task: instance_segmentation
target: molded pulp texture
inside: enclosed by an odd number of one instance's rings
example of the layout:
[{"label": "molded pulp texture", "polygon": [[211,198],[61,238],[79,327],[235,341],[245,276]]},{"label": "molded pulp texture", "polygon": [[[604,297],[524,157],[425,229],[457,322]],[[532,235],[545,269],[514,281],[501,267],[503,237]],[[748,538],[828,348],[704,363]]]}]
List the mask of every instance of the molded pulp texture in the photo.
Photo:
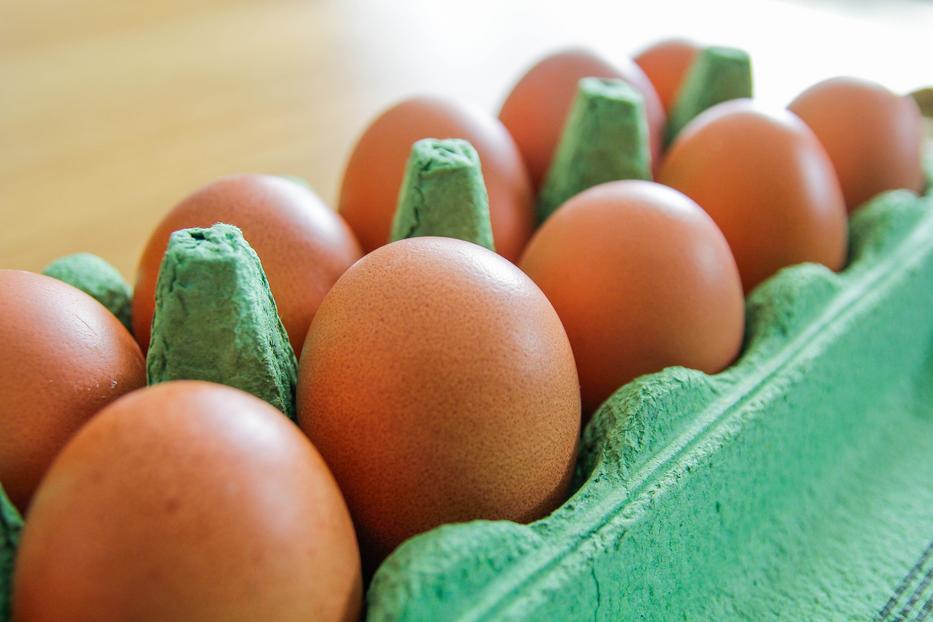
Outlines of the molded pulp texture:
[{"label": "molded pulp texture", "polygon": [[264,271],[258,256],[235,226],[219,223],[209,228],[188,228],[172,233],[159,273],[149,350],[147,356],[148,384],[184,379],[213,381],[244,390],[268,402],[295,420],[295,389],[297,381],[297,360],[281,320]]},{"label": "molded pulp texture", "polygon": [[132,332],[131,310],[132,291],[118,270],[98,256],[88,253],[76,253],[58,258],[46,267],[42,273],[67,283],[90,295],[112,312],[128,330]]},{"label": "molded pulp texture", "polygon": [[[919,619],[933,611],[933,321],[933,200],[896,190],[880,196],[861,209],[851,220],[851,262],[841,275],[810,263],[788,268],[759,287],[748,299],[748,331],[743,358],[716,376],[673,367],[627,384],[603,405],[584,432],[575,495],[551,515],[530,525],[484,521],[444,526],[405,542],[377,571],[370,588],[368,620],[443,620]],[[11,563],[21,523],[14,509],[0,497],[0,622],[7,621]]]},{"label": "molded pulp texture", "polygon": [[749,296],[746,343],[741,361],[714,377],[682,368],[670,368],[627,384],[602,406],[584,433],[577,473],[578,492],[551,516],[529,525],[483,521],[441,527],[405,542],[378,570],[370,587],[368,620],[467,620],[880,619],[919,616],[933,608],[933,315],[933,199],[896,190],[879,196],[852,217],[850,266],[840,275],[812,263],[786,268]]}]

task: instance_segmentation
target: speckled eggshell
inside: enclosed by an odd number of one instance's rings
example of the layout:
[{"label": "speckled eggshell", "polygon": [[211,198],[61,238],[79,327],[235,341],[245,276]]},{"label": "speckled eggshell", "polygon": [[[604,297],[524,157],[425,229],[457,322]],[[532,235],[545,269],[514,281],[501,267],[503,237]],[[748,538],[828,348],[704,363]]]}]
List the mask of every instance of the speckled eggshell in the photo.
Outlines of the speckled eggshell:
[{"label": "speckled eggshell", "polygon": [[137,271],[132,310],[134,333],[144,352],[148,350],[158,273],[171,232],[192,227],[209,227],[219,222],[237,226],[260,258],[281,318],[297,356],[300,352],[307,329],[321,300],[343,271],[362,255],[359,246],[350,228],[309,189],[291,180],[269,175],[245,174],[222,178],[194,192],[167,214],[150,237],[144,250]]},{"label": "speckled eggshell", "polygon": [[454,102],[439,98],[422,96],[404,100],[385,111],[365,130],[355,146],[344,173],[340,192],[339,211],[353,229],[365,251],[370,251],[389,242],[393,217],[396,210],[405,169],[414,142],[427,138],[445,139],[456,138],[467,140],[478,152],[489,201],[489,211],[496,251],[509,260],[516,260],[533,231],[533,198],[531,186],[518,149],[508,132],[496,118],[477,113]]},{"label": "speckled eggshell", "polygon": [[145,385],[145,363],[139,348],[127,330],[111,312],[89,295],[55,278],[24,271],[0,270],[0,481],[13,503],[22,511],[26,510],[35,489],[55,455],[80,426],[102,408],[123,394]]},{"label": "speckled eggshell", "polygon": [[557,314],[537,286],[514,265],[478,245],[448,238],[418,237],[389,244],[364,257],[340,279],[323,303],[311,327],[300,366],[298,398],[300,424],[328,462],[346,498],[370,565],[380,560],[406,538],[441,524],[474,519],[507,519],[525,522],[544,516],[564,500],[572,473],[580,425],[579,385],[570,345]]},{"label": "speckled eggshell", "polygon": [[666,116],[661,102],[650,81],[633,61],[626,59],[614,64],[587,50],[574,48],[554,53],[542,59],[526,72],[513,88],[502,105],[499,117],[519,147],[535,189],[540,187],[548,170],[581,79],[590,77],[622,79],[638,90],[644,98],[651,147],[652,165],[656,167],[660,156]]},{"label": "speckled eggshell", "polygon": [[298,428],[270,405],[237,389],[200,381],[175,381],[149,387],[126,396],[105,409],[74,437],[54,463],[37,494],[23,533],[14,577],[14,618],[20,622],[55,620],[160,622],[170,620],[208,622],[303,621],[355,621],[362,605],[359,555],[349,514],[327,466]]}]

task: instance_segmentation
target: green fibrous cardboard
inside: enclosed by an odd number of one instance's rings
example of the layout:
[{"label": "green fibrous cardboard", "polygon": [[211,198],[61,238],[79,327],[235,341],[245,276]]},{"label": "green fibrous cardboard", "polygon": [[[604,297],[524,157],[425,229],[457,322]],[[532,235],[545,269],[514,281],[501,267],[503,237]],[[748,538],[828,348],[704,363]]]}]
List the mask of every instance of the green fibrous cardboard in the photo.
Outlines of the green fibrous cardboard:
[{"label": "green fibrous cardboard", "polygon": [[147,357],[148,384],[180,379],[208,380],[238,388],[264,399],[294,420],[297,361],[280,318],[259,258],[235,226],[218,224],[208,229],[195,228],[176,231],[171,235],[158,278],[151,341]]},{"label": "green fibrous cardboard", "polygon": [[487,193],[477,152],[467,141],[456,139],[422,139],[413,144],[399,196],[391,233],[391,241],[420,236],[439,236],[455,238],[475,243],[494,251]]},{"label": "green fibrous cardboard", "polygon": [[20,534],[23,524],[21,516],[6,496],[0,484],[0,622],[9,622],[11,618],[12,583],[15,558],[20,538]]},{"label": "green fibrous cardboard", "polygon": [[404,542],[379,568],[368,590],[369,621],[443,620],[913,620],[933,610],[933,250],[933,200],[896,190],[879,196],[851,218],[851,262],[841,274],[811,263],[786,268],[749,296],[746,343],[741,360],[717,376],[677,367],[639,378],[620,389],[600,408],[584,432],[574,495],[551,515],[528,526],[504,521],[481,521],[443,526]]},{"label": "green fibrous cardboard", "polygon": [[59,258],[47,266],[42,273],[67,283],[88,294],[97,300],[112,312],[128,330],[132,331],[131,313],[132,291],[119,272],[102,258],[89,253],[76,253]]},{"label": "green fibrous cardboard", "polygon": [[557,147],[541,188],[536,207],[537,222],[542,222],[569,198],[597,184],[624,179],[651,179],[651,160],[644,100],[640,93],[622,80],[594,78],[585,78],[579,82],[578,91],[567,118]]},{"label": "green fibrous cardboard", "polygon": [[690,121],[705,110],[717,104],[734,99],[752,97],[752,81],[751,60],[747,53],[739,49],[723,47],[708,47],[701,51],[690,67],[678,92],[667,123],[665,139],[665,144],[670,144]]}]

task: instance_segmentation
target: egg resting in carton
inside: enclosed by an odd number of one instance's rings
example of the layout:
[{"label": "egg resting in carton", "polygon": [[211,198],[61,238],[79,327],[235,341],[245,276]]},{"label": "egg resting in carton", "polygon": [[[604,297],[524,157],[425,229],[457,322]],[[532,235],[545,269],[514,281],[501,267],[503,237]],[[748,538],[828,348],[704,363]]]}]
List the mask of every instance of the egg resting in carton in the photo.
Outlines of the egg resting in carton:
[{"label": "egg resting in carton", "polygon": [[933,298],[933,197],[895,190],[875,197],[852,217],[849,266],[839,275],[812,263],[784,269],[749,296],[745,353],[735,365],[715,376],[672,367],[627,384],[603,405],[584,432],[574,495],[552,515],[529,525],[491,520],[444,526],[405,542],[378,570],[368,592],[368,620],[774,619],[884,619],[928,613],[933,607],[933,485]]}]

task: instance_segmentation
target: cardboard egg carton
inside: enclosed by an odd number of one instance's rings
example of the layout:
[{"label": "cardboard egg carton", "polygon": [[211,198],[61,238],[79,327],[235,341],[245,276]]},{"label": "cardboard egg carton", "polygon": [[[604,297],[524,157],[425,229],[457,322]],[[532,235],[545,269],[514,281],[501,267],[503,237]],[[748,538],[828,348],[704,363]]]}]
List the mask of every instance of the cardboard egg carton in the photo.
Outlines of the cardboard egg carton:
[{"label": "cardboard egg carton", "polygon": [[[757,619],[894,621],[933,619],[933,193],[919,199],[905,190],[882,194],[858,211],[850,221],[850,261],[839,275],[812,263],[787,268],[755,290],[747,301],[747,335],[742,357],[726,371],[712,376],[683,368],[670,368],[627,384],[602,406],[585,430],[572,498],[548,517],[527,526],[505,521],[483,521],[443,526],[405,542],[376,572],[368,592],[368,620],[694,620]],[[0,495],[0,576],[9,578],[22,521],[13,508]],[[9,614],[9,582],[0,585],[0,621]]]},{"label": "cardboard egg carton", "polygon": [[856,212],[850,222],[850,256],[847,268],[838,275],[819,265],[803,264],[785,269],[754,291],[747,301],[747,333],[742,358],[727,370],[714,376],[683,368],[670,368],[627,384],[602,406],[584,432],[574,495],[549,517],[528,525],[493,520],[443,526],[405,542],[377,571],[368,592],[368,620],[682,620],[769,619],[812,620],[920,620],[933,611],[933,197],[894,191],[880,195]]}]

